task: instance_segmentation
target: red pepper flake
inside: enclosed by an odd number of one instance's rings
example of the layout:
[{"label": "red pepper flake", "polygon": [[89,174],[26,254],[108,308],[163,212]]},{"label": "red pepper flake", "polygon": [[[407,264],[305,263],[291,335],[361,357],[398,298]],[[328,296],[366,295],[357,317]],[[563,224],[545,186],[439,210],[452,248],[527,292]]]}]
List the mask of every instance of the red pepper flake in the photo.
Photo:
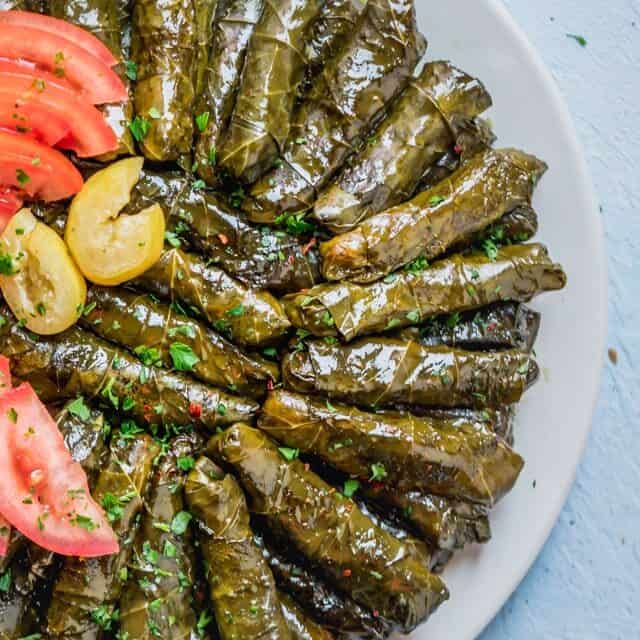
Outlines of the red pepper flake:
[{"label": "red pepper flake", "polygon": [[463,151],[463,149],[460,144],[456,144],[454,147],[454,152],[459,155],[461,155]]},{"label": "red pepper flake", "polygon": [[372,489],[375,491],[379,491],[383,489],[385,485],[381,482],[376,482],[378,481],[371,483]]},{"label": "red pepper flake", "polygon": [[292,265],[295,263],[295,257],[292,253],[288,258],[288,262],[291,266]]},{"label": "red pepper flake", "polygon": [[274,389],[274,383],[272,379],[271,378],[267,380],[267,390],[269,391],[273,391]]},{"label": "red pepper flake", "polygon": [[309,471],[310,467],[309,463],[304,463],[304,467],[305,471]]},{"label": "red pepper flake", "polygon": [[379,616],[380,615],[378,610],[376,609],[374,610],[373,610],[372,614],[374,618],[378,618]]},{"label": "red pepper flake", "polygon": [[347,578],[351,577],[352,573],[352,570],[347,568],[343,570],[343,577]]},{"label": "red pepper flake", "polygon": [[149,405],[144,403],[143,408],[143,414],[144,418],[148,423],[149,421],[150,423],[153,412],[153,408]]},{"label": "red pepper flake", "polygon": [[317,240],[314,236],[308,243],[303,246],[302,250],[302,254],[305,255],[309,252],[312,247],[316,245],[317,241]]},{"label": "red pepper flake", "polygon": [[488,332],[492,332],[496,330],[497,326],[497,324],[498,323],[495,322],[491,323],[487,326],[487,330]]},{"label": "red pepper flake", "polygon": [[218,233],[218,238],[223,245],[227,245],[229,243],[229,239],[228,236],[222,233]]},{"label": "red pepper flake", "polygon": [[202,413],[202,406],[198,403],[192,402],[189,406],[189,414],[192,418],[196,419],[201,417]]}]

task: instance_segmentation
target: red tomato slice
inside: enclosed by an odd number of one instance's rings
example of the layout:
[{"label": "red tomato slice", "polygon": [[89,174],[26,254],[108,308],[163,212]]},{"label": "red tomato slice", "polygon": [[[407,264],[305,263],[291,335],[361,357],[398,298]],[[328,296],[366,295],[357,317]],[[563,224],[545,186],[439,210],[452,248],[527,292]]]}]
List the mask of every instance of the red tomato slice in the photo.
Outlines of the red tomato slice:
[{"label": "red tomato slice", "polygon": [[[2,355],[0,355],[0,395],[11,389],[11,384],[10,363],[9,359]],[[11,533],[11,527],[9,522],[0,514],[0,556],[6,556]]]},{"label": "red tomato slice", "polygon": [[55,34],[28,27],[0,24],[0,50],[4,57],[28,60],[35,63],[40,67],[66,78],[91,104],[100,104],[126,101],[128,97],[126,88],[119,76],[103,62],[77,45]]},{"label": "red tomato slice", "polygon": [[0,11],[0,23],[29,27],[55,34],[75,44],[100,60],[106,65],[110,67],[114,66],[118,61],[103,43],[89,32],[84,29],[62,20],[43,15],[25,11],[12,10],[14,11]]},{"label": "red tomato slice", "polygon": [[[37,105],[47,110],[60,121],[64,121],[68,129],[68,135],[58,142],[59,147],[73,151],[80,157],[90,157],[103,154],[118,148],[118,139],[99,110],[78,96],[74,91],[59,85],[43,81],[39,74],[25,71],[17,72],[4,72],[0,70],[0,100],[11,101],[21,105]],[[47,131],[48,138],[54,137],[54,131]]]},{"label": "red tomato slice", "polygon": [[25,60],[14,60],[0,57],[0,72],[5,72],[23,74],[29,74],[36,77],[44,82],[48,84],[52,84],[72,90],[79,95],[79,93],[65,78],[57,76],[53,74],[38,68],[36,64]]},{"label": "red tomato slice", "polygon": [[12,187],[27,194],[31,197],[38,197],[46,202],[68,198],[75,194],[82,188],[83,182],[82,176],[73,164],[61,153],[26,136],[7,131],[0,130],[0,187]]},{"label": "red tomato slice", "polygon": [[50,146],[54,146],[69,135],[69,125],[56,114],[44,106],[34,102],[29,102],[22,104],[14,99],[8,98],[0,92],[0,127],[28,135]]},{"label": "red tomato slice", "polygon": [[84,557],[93,557],[116,553],[119,548],[118,541],[102,509],[91,497],[86,476],[79,463],[74,462],[55,423],[30,385],[26,383],[0,396],[0,511],[10,523],[36,544],[60,554]]},{"label": "red tomato slice", "polygon": [[0,232],[2,232],[13,215],[22,207],[23,199],[19,193],[14,188],[6,188],[0,187]]}]

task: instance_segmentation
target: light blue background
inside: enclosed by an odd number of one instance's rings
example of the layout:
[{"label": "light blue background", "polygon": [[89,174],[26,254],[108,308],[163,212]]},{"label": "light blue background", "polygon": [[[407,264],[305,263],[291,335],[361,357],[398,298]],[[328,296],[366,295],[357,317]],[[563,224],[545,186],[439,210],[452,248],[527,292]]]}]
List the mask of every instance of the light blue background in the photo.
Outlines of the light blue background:
[{"label": "light blue background", "polygon": [[[640,639],[640,373],[640,153],[640,0],[503,0],[551,69],[568,103],[584,145],[601,204],[609,257],[609,346],[619,353],[616,367],[607,358],[592,435],[574,487],[560,519],[537,562],[520,587],[479,640],[623,640]],[[565,34],[581,34],[589,41],[585,49]]]}]

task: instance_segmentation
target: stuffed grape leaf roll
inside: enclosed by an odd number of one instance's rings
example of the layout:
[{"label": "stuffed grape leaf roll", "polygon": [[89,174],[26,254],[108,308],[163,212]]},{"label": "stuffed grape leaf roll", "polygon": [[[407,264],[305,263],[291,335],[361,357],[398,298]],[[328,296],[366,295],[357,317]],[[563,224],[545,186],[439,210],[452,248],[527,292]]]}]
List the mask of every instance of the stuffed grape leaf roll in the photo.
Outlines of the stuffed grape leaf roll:
[{"label": "stuffed grape leaf roll", "polygon": [[207,450],[211,456],[234,468],[248,496],[251,511],[265,517],[272,531],[289,539],[290,545],[339,588],[348,593],[359,603],[393,622],[404,632],[409,632],[430,615],[449,595],[440,579],[415,557],[413,548],[373,524],[352,501],[344,498],[300,461],[279,451],[278,446],[263,433],[240,423],[211,438]]},{"label": "stuffed grape leaf roll", "polygon": [[290,324],[279,301],[266,291],[255,290],[247,287],[197,255],[184,252],[177,248],[164,251],[159,261],[143,274],[129,283],[135,288],[150,292],[180,307],[184,306],[203,316],[211,326],[233,342],[248,346],[258,346],[275,341],[285,334]]},{"label": "stuffed grape leaf roll", "polygon": [[477,408],[492,407],[518,402],[526,389],[536,381],[539,373],[538,366],[530,355],[514,350],[495,352],[477,352],[441,347],[427,347],[415,342],[379,337],[360,339],[349,345],[329,344],[321,340],[308,341],[306,350],[287,354],[283,362],[283,380],[286,387],[302,393],[320,392],[330,397],[370,407],[386,406],[402,403],[433,407],[466,407]]},{"label": "stuffed grape leaf roll", "polygon": [[183,529],[183,522],[188,519],[183,491],[186,476],[182,468],[193,464],[193,455],[198,451],[201,441],[192,433],[180,435],[169,441],[168,451],[155,468],[148,497],[134,545],[126,583],[120,598],[120,633],[122,637],[140,640],[151,640],[155,638],[171,638],[175,640],[191,640],[198,637],[196,615],[192,606],[194,575],[194,563],[190,528]]},{"label": "stuffed grape leaf roll", "polygon": [[93,496],[105,509],[120,542],[120,551],[113,555],[86,559],[74,557],[67,557],[53,589],[52,600],[47,613],[47,637],[52,639],[80,638],[84,640],[97,639],[115,627],[117,616],[116,608],[123,584],[122,577],[130,557],[139,514],[142,510],[154,460],[161,449],[148,434],[138,434],[132,437],[116,431],[111,438],[109,463],[100,473]]},{"label": "stuffed grape leaf roll", "polygon": [[198,379],[205,383],[257,397],[265,395],[268,381],[278,381],[279,371],[276,365],[256,355],[250,356],[198,321],[176,312],[174,307],[157,302],[147,295],[140,295],[126,290],[95,286],[89,289],[86,304],[87,312],[80,317],[80,324],[100,336],[137,354],[151,354],[154,360],[169,369],[174,368],[181,353],[195,360],[190,372]]},{"label": "stuffed grape leaf roll", "polygon": [[319,15],[312,25],[311,32],[305,44],[305,53],[308,64],[302,89],[303,93],[309,89],[314,78],[332,57],[336,55],[352,36],[356,29],[359,17],[365,9],[367,4],[365,0],[326,0],[321,7]]},{"label": "stuffed grape leaf roll", "polygon": [[222,136],[230,121],[246,55],[252,33],[261,15],[264,4],[263,0],[219,0],[214,24],[210,55],[202,89],[197,101],[196,114],[196,128],[197,141],[195,150],[198,174],[212,187],[219,182],[217,171],[218,152]]},{"label": "stuffed grape leaf roll", "polygon": [[132,123],[134,134],[145,156],[153,161],[183,161],[191,151],[193,132],[192,108],[195,96],[194,78],[198,41],[196,4],[190,0],[134,0],[132,15],[132,59],[136,66],[136,80],[133,96],[136,118]]},{"label": "stuffed grape leaf roll", "polygon": [[[128,86],[129,80],[123,48],[123,31],[126,25],[121,12],[122,2],[118,0],[46,0],[46,12],[52,16],[66,21],[88,30],[108,47],[119,62],[115,69],[123,82]],[[131,101],[122,103],[107,104],[100,107],[107,121],[119,140],[119,147],[117,151],[105,155],[101,160],[110,161],[120,155],[133,155],[136,151],[129,125],[134,114]]]},{"label": "stuffed grape leaf roll", "polygon": [[385,114],[385,108],[405,87],[426,47],[424,39],[417,30],[413,0],[401,0],[392,3],[385,0],[369,0],[355,27],[352,37],[315,79],[311,88],[296,112],[281,162],[252,187],[246,206],[250,218],[256,222],[274,223],[282,212],[306,210],[312,204],[317,192],[342,165]]},{"label": "stuffed grape leaf roll", "polygon": [[478,310],[433,317],[418,327],[409,327],[399,332],[399,337],[417,341],[427,346],[432,346],[444,344],[465,349],[498,349],[511,348],[531,352],[538,334],[542,315],[523,304],[507,302],[492,305]]},{"label": "stuffed grape leaf roll", "polygon": [[322,3],[318,0],[273,0],[265,3],[261,16],[254,28],[248,48],[232,116],[218,156],[221,165],[236,177],[246,182],[253,182],[269,167],[281,152],[290,130],[291,115],[299,86],[303,78],[307,62],[304,53],[304,45],[311,26],[318,15]]},{"label": "stuffed grape leaf roll", "polygon": [[[48,402],[75,397],[78,393],[96,399],[116,410],[150,425],[168,424],[183,425],[193,424],[200,428],[212,430],[219,426],[250,418],[258,410],[258,405],[252,400],[229,394],[203,384],[180,372],[166,371],[154,366],[153,358],[146,353],[135,356],[75,326],[65,332],[49,337],[35,337],[23,328],[6,308],[1,308],[0,315],[6,321],[0,330],[0,351],[11,360],[12,369],[17,377],[28,378],[44,402]],[[182,354],[180,367],[185,371],[192,359]]]},{"label": "stuffed grape leaf roll", "polygon": [[289,629],[292,640],[334,640],[334,636],[330,632],[311,620],[292,598],[284,593],[280,592],[279,597],[286,623]]},{"label": "stuffed grape leaf roll", "polygon": [[247,223],[243,215],[226,204],[221,195],[204,189],[197,189],[183,172],[168,172],[164,173],[145,171],[134,189],[128,206],[130,210],[137,211],[156,203],[161,204],[165,213],[167,226],[173,246],[183,243],[206,255],[211,263],[223,269],[230,275],[255,288],[286,292],[312,286],[320,279],[318,250],[292,234],[266,228],[260,229]]},{"label": "stuffed grape leaf roll", "polygon": [[413,79],[392,108],[388,116],[373,134],[372,138],[359,155],[343,170],[332,184],[320,194],[314,206],[314,217],[337,234],[348,231],[365,219],[392,206],[409,199],[413,194],[425,171],[457,144],[458,130],[464,129],[465,123],[479,115],[491,106],[491,98],[482,83],[445,61],[429,62],[417,78]]},{"label": "stuffed grape leaf roll", "polygon": [[411,200],[367,219],[352,231],[335,237],[320,246],[324,276],[329,280],[349,279],[360,282],[372,282],[419,258],[430,260],[442,254],[472,234],[485,228],[518,206],[530,204],[535,185],[546,170],[546,165],[535,157],[513,149],[491,150],[477,156],[446,180]]},{"label": "stuffed grape leaf roll", "polygon": [[271,437],[286,446],[317,457],[343,472],[355,477],[366,479],[375,471],[381,482],[400,492],[411,489],[419,489],[446,496],[465,499],[493,506],[513,487],[523,466],[523,460],[486,425],[462,420],[448,420],[417,416],[406,413],[368,413],[346,405],[280,390],[268,394],[257,426]]},{"label": "stuffed grape leaf roll", "polygon": [[388,623],[357,604],[346,595],[335,590],[320,577],[298,561],[295,562],[282,552],[281,546],[289,547],[287,540],[283,540],[279,546],[270,538],[267,542],[262,535],[256,535],[255,539],[271,569],[279,589],[292,597],[312,617],[338,637],[353,640],[380,640],[387,637],[390,632]]},{"label": "stuffed grape leaf roll", "polygon": [[447,551],[454,551],[472,543],[486,543],[491,539],[491,533],[487,507],[479,504],[427,493],[416,490],[406,492],[400,491],[381,483],[368,483],[362,482],[359,489],[365,498],[379,504],[387,513],[391,513],[400,521],[404,523],[422,539],[426,541],[435,548]]},{"label": "stuffed grape leaf roll", "polygon": [[285,621],[273,576],[260,550],[254,541],[249,521],[249,514],[244,495],[233,476],[225,473],[205,457],[201,457],[187,478],[185,493],[189,508],[199,526],[197,532],[205,562],[212,603],[221,640],[238,640],[246,638],[258,638],[266,640],[291,640],[292,636]]},{"label": "stuffed grape leaf roll", "polygon": [[284,297],[285,311],[294,325],[318,336],[339,336],[349,341],[357,336],[419,324],[432,316],[468,311],[502,301],[526,302],[542,292],[562,289],[566,283],[566,276],[561,266],[552,262],[545,247],[539,244],[505,246],[501,248],[491,247],[489,252],[466,255],[456,254],[438,261],[429,266],[425,261],[416,261],[410,268],[387,276],[384,280],[369,284],[348,282],[322,284],[306,291]]}]

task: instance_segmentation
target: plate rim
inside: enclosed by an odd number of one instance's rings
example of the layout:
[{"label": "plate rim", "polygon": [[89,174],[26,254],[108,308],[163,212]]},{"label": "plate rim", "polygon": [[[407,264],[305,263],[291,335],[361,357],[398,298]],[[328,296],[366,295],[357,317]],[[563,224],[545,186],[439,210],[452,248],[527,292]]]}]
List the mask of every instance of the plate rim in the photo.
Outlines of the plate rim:
[{"label": "plate rim", "polygon": [[597,194],[582,142],[579,137],[569,106],[549,68],[523,29],[502,0],[484,0],[484,4],[516,39],[523,48],[535,71],[547,89],[571,145],[571,153],[576,159],[576,175],[584,191],[584,199],[589,202],[589,223],[586,232],[593,242],[594,252],[592,256],[598,275],[599,296],[594,296],[594,321],[598,326],[596,351],[601,355],[593,369],[589,393],[591,400],[589,423],[581,434],[578,448],[579,452],[569,481],[559,490],[552,506],[548,511],[542,534],[537,542],[528,550],[526,561],[510,582],[495,599],[495,605],[488,608],[485,616],[472,629],[473,638],[478,638],[498,614],[529,573],[548,540],[575,484],[578,469],[584,458],[587,444],[592,430],[597,407],[600,397],[601,384],[605,361],[606,342],[608,333],[608,273],[606,239]]}]

